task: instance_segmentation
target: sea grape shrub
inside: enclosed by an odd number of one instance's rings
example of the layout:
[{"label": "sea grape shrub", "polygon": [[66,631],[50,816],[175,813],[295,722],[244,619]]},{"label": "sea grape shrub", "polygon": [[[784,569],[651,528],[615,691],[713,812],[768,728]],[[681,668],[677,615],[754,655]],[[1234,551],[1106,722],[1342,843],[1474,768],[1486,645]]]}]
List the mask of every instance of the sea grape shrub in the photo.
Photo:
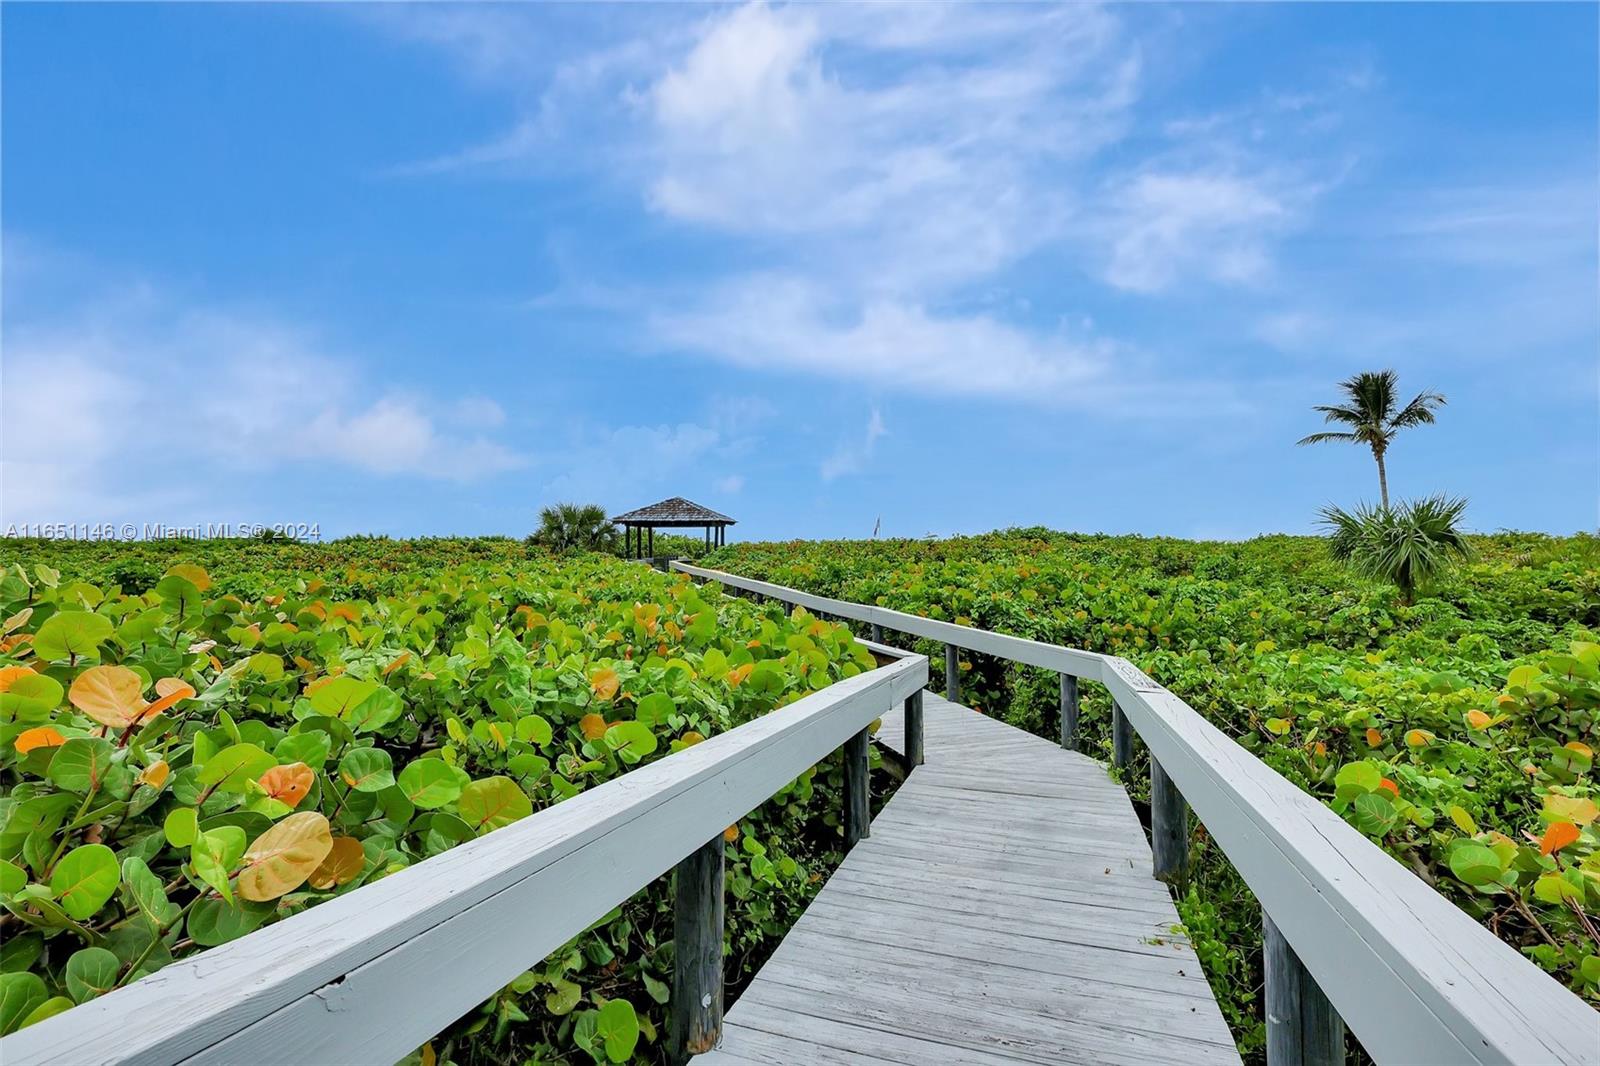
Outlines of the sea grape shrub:
[{"label": "sea grape shrub", "polygon": [[[10,1032],[127,984],[167,964],[389,875],[875,665],[845,627],[735,599],[641,567],[597,556],[555,563],[541,557],[510,567],[429,567],[377,577],[352,565],[332,580],[292,572],[272,578],[235,568],[216,579],[196,562],[173,562],[141,588],[104,587],[44,564],[7,566],[0,587],[0,898],[6,937],[0,952],[0,1032]],[[656,1057],[670,968],[671,902],[660,884],[630,900],[442,1035],[440,1048],[482,1053],[619,1062]],[[824,774],[814,769],[731,828],[729,938],[746,956],[779,935],[816,887],[835,838],[810,830],[833,805]],[[243,567],[265,550],[301,553],[303,546],[240,546]],[[368,544],[355,553],[374,566],[398,546]],[[108,544],[105,572],[136,573]],[[348,595],[356,587],[386,590],[367,598]]]},{"label": "sea grape shrub", "polygon": [[[1335,564],[1318,538],[1264,537],[1240,545],[1020,531],[938,541],[737,544],[715,553],[708,565],[849,600],[1127,657],[1287,778],[1340,811],[1351,823],[1575,991],[1600,1004],[1599,876],[1594,760],[1600,608],[1600,538],[1511,534],[1471,538],[1474,557],[1410,606],[1383,584],[1360,581]],[[1237,950],[1259,942],[1258,913],[1236,875],[1215,855],[1194,876],[1205,892],[1179,903],[1242,1048],[1259,1043],[1259,1017],[1245,1016],[1259,982]],[[1054,678],[1043,671],[962,656],[962,699],[1046,736],[1059,727]],[[1109,757],[1109,703],[1096,685],[1083,696],[1082,743]],[[1138,800],[1148,786],[1140,773],[1125,776]],[[940,645],[917,641],[919,650],[942,657]]]}]

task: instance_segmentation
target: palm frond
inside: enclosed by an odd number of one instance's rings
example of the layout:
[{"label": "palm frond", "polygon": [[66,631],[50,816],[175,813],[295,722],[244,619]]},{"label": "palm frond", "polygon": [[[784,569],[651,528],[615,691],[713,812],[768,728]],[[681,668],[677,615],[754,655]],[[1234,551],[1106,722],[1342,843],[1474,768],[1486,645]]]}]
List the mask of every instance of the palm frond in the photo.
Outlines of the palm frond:
[{"label": "palm frond", "polygon": [[1336,441],[1343,442],[1359,443],[1360,439],[1356,433],[1348,432],[1333,432],[1320,432],[1311,434],[1297,441],[1297,445],[1305,445]]},{"label": "palm frond", "polygon": [[1434,410],[1447,404],[1446,398],[1441,393],[1423,392],[1414,398],[1389,421],[1392,426],[1402,428],[1425,424],[1431,424],[1435,422]]}]

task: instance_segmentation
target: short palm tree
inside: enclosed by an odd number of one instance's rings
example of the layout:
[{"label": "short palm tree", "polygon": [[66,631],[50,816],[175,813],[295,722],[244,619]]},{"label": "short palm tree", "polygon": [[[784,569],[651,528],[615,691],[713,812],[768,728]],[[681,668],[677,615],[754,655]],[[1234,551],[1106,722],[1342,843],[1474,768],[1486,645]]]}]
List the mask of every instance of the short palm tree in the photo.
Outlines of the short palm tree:
[{"label": "short palm tree", "polygon": [[1378,467],[1382,504],[1387,510],[1389,502],[1385,455],[1396,433],[1402,429],[1435,422],[1434,410],[1446,404],[1444,395],[1433,392],[1420,393],[1404,406],[1396,408],[1398,375],[1392,370],[1359,373],[1339,385],[1346,395],[1345,403],[1316,406],[1312,409],[1324,413],[1326,423],[1347,425],[1349,430],[1320,432],[1308,435],[1296,443],[1303,445],[1335,441],[1368,445]]},{"label": "short palm tree", "polygon": [[1333,506],[1322,509],[1321,522],[1329,531],[1330,555],[1371,579],[1392,582],[1400,591],[1402,603],[1413,604],[1417,591],[1440,578],[1456,561],[1472,558],[1471,544],[1458,525],[1467,505],[1465,499],[1436,496],[1412,502],[1402,501],[1397,508],[1361,505],[1352,513]]},{"label": "short palm tree", "polygon": [[532,539],[554,551],[583,550],[602,551],[611,549],[616,543],[617,531],[603,508],[597,505],[581,505],[563,503],[541,509],[541,526]]}]

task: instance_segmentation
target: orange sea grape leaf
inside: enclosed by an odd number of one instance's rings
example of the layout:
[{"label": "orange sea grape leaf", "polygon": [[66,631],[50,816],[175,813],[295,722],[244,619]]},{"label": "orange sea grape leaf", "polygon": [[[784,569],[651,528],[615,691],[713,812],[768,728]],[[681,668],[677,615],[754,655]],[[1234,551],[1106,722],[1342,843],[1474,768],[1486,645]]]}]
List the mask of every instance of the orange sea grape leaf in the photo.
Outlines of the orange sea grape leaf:
[{"label": "orange sea grape leaf", "polygon": [[277,800],[292,808],[297,806],[311,790],[315,780],[314,773],[303,761],[273,767],[261,775],[258,782],[269,797]]},{"label": "orange sea grape leaf", "polygon": [[15,741],[15,747],[18,754],[22,755],[39,748],[54,747],[64,744],[66,738],[50,725],[28,729],[18,735]]},{"label": "orange sea grape leaf", "polygon": [[19,678],[33,675],[34,671],[30,667],[18,665],[9,665],[0,668],[0,694],[8,691],[13,683]]},{"label": "orange sea grape leaf", "polygon": [[345,884],[359,877],[365,867],[365,854],[360,842],[353,837],[342,836],[333,838],[329,853],[309,877],[308,882],[313,888],[325,889]]},{"label": "orange sea grape leaf", "polygon": [[1559,851],[1577,840],[1579,836],[1579,828],[1571,822],[1554,822],[1547,828],[1540,842],[1540,852],[1544,855],[1549,855]]},{"label": "orange sea grape leaf", "polygon": [[74,680],[69,691],[69,701],[86,715],[103,725],[123,730],[137,721],[145,706],[141,696],[143,681],[137,673],[127,667],[110,665],[101,665],[87,669]]},{"label": "orange sea grape leaf", "polygon": [[1379,747],[1383,742],[1382,734],[1375,728],[1367,728],[1365,735],[1365,739],[1370,747]]},{"label": "orange sea grape leaf", "polygon": [[579,723],[580,731],[586,740],[595,740],[603,737],[608,727],[603,716],[591,713],[584,716]]}]

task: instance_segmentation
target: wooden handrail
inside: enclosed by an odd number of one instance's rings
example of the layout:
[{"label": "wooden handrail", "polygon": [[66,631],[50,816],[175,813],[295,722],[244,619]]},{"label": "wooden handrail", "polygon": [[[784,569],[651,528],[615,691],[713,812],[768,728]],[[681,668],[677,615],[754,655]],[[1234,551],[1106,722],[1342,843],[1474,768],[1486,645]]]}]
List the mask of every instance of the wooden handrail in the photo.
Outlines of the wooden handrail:
[{"label": "wooden handrail", "polygon": [[[1302,965],[1376,1062],[1600,1063],[1600,1014],[1409,871],[1323,804],[1278,774],[1125,659],[966,627],[870,605],[857,604],[683,563],[671,564],[680,572],[829,614],[1102,683],[1109,690],[1119,714],[1148,748],[1163,794],[1157,817],[1172,818],[1183,808],[1168,791],[1175,787],[1231,861],[1292,951],[1268,953],[1268,964]],[[1172,827],[1155,826],[1169,871],[1174,863]]]},{"label": "wooden handrail", "polygon": [[833,684],[773,713],[603,783],[548,809],[229,943],[173,963],[152,975],[1,1039],[0,1060],[8,1064],[394,1062],[691,854],[892,708],[922,691],[929,676],[925,657],[911,656]]}]

